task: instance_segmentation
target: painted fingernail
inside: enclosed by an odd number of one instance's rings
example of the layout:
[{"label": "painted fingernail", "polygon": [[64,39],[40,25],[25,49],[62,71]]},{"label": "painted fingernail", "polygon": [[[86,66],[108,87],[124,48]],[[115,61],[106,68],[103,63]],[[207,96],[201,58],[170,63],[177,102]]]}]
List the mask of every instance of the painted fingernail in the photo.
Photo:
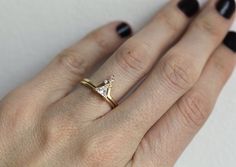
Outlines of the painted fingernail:
[{"label": "painted fingernail", "polygon": [[122,23],[118,25],[116,29],[116,30],[118,34],[121,38],[125,38],[131,36],[132,34],[132,28],[126,23]]},{"label": "painted fingernail", "polygon": [[188,17],[192,17],[193,16],[199,11],[200,7],[200,6],[197,0],[182,0],[177,4],[179,5],[177,5],[180,10]]},{"label": "painted fingernail", "polygon": [[236,32],[231,31],[229,32],[228,33],[225,38],[223,42],[225,46],[226,46],[234,52],[236,52]]},{"label": "painted fingernail", "polygon": [[219,0],[216,5],[216,8],[219,13],[219,14],[228,19],[230,19],[233,14],[234,14],[235,10],[235,0]]}]

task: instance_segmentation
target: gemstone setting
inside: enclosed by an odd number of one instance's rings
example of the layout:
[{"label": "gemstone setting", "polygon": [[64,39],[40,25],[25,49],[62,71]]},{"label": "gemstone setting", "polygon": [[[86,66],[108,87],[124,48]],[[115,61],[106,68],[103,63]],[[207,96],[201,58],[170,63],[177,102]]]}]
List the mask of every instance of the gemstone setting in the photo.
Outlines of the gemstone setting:
[{"label": "gemstone setting", "polygon": [[104,86],[102,87],[96,88],[96,91],[103,96],[107,96],[108,92],[108,88]]},{"label": "gemstone setting", "polygon": [[98,93],[102,96],[105,97],[109,97],[110,95],[111,90],[112,86],[112,84],[114,81],[114,75],[110,77],[110,79],[105,80],[102,84],[98,85],[95,89],[97,93]]}]

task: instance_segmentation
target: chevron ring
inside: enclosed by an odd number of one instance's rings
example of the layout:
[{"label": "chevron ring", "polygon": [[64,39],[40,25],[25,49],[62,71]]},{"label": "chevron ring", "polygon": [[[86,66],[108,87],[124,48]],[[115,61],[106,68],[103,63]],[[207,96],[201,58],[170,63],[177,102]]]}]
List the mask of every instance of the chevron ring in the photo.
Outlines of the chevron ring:
[{"label": "chevron ring", "polygon": [[114,79],[114,75],[109,78],[110,79],[105,80],[100,84],[96,85],[92,83],[92,81],[86,78],[81,81],[81,84],[91,89],[96,93],[102,97],[112,108],[112,109],[116,107],[117,107],[118,103],[112,98],[111,93],[112,85],[115,80]]}]

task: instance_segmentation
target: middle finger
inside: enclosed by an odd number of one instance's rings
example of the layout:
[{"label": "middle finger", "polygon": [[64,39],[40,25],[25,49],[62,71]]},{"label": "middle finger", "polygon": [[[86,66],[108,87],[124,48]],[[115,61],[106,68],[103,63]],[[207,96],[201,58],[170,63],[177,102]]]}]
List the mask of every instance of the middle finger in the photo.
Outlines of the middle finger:
[{"label": "middle finger", "polygon": [[[235,11],[235,0],[213,0],[191,25],[189,29],[180,41],[172,48],[171,48],[153,70],[149,76],[141,86],[122,104],[104,118],[107,124],[119,124],[123,128],[128,126],[131,132],[132,131],[136,130],[136,136],[131,136],[136,138],[141,139],[143,136],[164,113],[181,97],[192,87],[199,78],[207,61],[210,56],[222,41],[228,30],[233,20],[233,15]],[[110,122],[115,119],[118,122]],[[122,129],[121,127],[121,132],[115,132],[118,133],[122,133]]]}]

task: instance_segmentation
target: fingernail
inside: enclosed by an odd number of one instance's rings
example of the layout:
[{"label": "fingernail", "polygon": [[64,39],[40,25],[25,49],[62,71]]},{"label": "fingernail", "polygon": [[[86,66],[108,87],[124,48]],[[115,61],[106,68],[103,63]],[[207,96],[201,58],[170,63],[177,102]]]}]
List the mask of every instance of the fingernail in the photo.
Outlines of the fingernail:
[{"label": "fingernail", "polygon": [[226,46],[234,52],[236,52],[236,32],[231,31],[229,32],[228,33],[225,38],[223,42],[225,46]]},{"label": "fingernail", "polygon": [[179,5],[177,5],[180,10],[188,17],[192,17],[193,16],[199,11],[200,7],[200,6],[197,0],[182,0],[177,4]]},{"label": "fingernail", "polygon": [[130,26],[126,23],[122,23],[117,26],[116,30],[118,34],[121,38],[125,38],[131,36],[132,34],[132,30]]},{"label": "fingernail", "polygon": [[228,19],[232,17],[231,16],[234,14],[235,8],[235,0],[219,0],[216,5],[216,8],[219,13],[219,14]]}]

